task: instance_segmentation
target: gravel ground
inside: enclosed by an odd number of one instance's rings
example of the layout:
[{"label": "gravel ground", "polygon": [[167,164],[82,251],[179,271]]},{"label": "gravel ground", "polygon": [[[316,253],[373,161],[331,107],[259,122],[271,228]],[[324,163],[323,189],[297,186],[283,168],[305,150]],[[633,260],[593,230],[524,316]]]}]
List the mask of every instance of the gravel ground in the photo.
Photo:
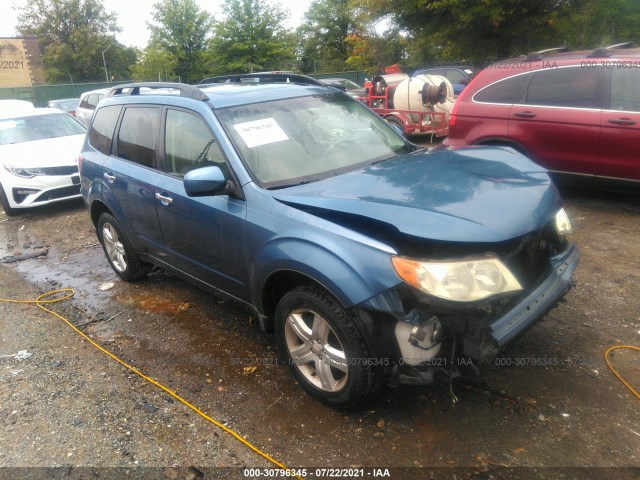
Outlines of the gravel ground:
[{"label": "gravel ground", "polygon": [[[26,213],[10,220],[0,213],[0,258],[48,247],[46,256],[0,265],[0,298],[34,298],[41,292],[63,287],[76,288],[74,300],[53,306],[99,343],[179,393],[207,413],[236,430],[287,466],[308,468],[308,478],[329,476],[328,467],[364,468],[364,476],[374,476],[374,468],[390,468],[391,478],[637,478],[640,474],[640,413],[638,400],[608,371],[602,356],[607,347],[618,344],[640,345],[640,202],[635,198],[569,191],[566,203],[583,256],[576,278],[578,283],[564,302],[504,353],[499,363],[483,371],[484,388],[458,384],[452,386],[459,401],[454,405],[448,387],[383,389],[363,406],[347,412],[332,410],[308,398],[295,383],[286,368],[275,364],[275,343],[241,307],[219,300],[159,271],[132,285],[121,281],[110,271],[81,202]],[[268,468],[269,463],[167,395],[98,352],[62,322],[31,305],[1,304],[0,309],[0,478],[178,478],[249,478],[241,467]],[[613,355],[615,365],[627,379],[640,389],[640,354],[623,350]],[[11,356],[23,350],[33,355],[21,361]]]}]

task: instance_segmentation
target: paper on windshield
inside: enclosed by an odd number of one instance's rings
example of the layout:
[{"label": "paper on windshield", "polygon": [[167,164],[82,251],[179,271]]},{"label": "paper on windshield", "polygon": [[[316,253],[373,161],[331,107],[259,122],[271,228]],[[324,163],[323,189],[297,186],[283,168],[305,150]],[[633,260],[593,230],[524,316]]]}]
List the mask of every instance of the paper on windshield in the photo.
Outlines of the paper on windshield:
[{"label": "paper on windshield", "polygon": [[288,140],[289,138],[279,125],[274,118],[266,118],[264,119],[235,124],[234,127],[248,147],[251,148],[272,143]]},{"label": "paper on windshield", "polygon": [[14,128],[16,127],[16,122],[13,120],[8,120],[4,121],[0,121],[0,130],[2,130]]}]

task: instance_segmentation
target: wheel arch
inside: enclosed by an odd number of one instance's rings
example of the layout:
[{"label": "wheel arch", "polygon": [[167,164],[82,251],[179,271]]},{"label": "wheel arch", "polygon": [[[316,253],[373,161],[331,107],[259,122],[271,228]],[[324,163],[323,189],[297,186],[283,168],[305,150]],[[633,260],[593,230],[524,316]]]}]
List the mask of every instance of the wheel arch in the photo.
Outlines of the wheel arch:
[{"label": "wheel arch", "polygon": [[325,285],[316,279],[308,275],[296,270],[278,270],[268,276],[261,290],[260,304],[262,313],[268,317],[270,326],[273,326],[273,318],[278,303],[285,294],[297,286],[314,286],[321,289],[329,294],[333,297],[344,307],[344,303]]},{"label": "wheel arch", "polygon": [[385,262],[390,262],[389,253],[372,248],[358,249],[341,247],[337,245],[323,244],[323,239],[288,237],[278,239],[264,246],[254,260],[251,278],[253,297],[253,303],[261,315],[272,316],[278,301],[287,291],[298,285],[316,285],[332,295],[344,308],[348,309],[400,283],[400,278],[389,268],[375,268]]},{"label": "wheel arch", "polygon": [[97,200],[91,203],[90,210],[90,215],[93,225],[97,227],[100,216],[104,213],[112,214],[111,210],[101,201]]}]

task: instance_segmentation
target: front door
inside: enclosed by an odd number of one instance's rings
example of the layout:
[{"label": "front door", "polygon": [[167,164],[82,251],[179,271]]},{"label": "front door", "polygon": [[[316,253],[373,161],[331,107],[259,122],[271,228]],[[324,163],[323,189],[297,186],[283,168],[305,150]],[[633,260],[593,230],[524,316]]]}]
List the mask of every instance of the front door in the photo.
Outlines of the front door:
[{"label": "front door", "polygon": [[170,263],[192,276],[241,299],[248,299],[247,289],[248,275],[244,254],[246,205],[244,200],[222,195],[191,198],[184,191],[183,178],[188,171],[201,167],[210,166],[219,166],[226,176],[230,175],[228,164],[213,134],[203,119],[193,112],[176,109],[167,109],[166,114],[164,142],[164,173],[160,175],[155,191],[156,207],[166,253],[172,258]]}]

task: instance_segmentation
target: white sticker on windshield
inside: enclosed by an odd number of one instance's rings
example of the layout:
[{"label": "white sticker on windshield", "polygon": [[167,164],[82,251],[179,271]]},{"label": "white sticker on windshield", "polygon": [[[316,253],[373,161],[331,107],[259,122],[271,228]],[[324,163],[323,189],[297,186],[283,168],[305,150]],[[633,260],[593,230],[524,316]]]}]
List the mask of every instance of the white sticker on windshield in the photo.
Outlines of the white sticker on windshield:
[{"label": "white sticker on windshield", "polygon": [[0,130],[2,130],[14,128],[16,127],[16,122],[13,120],[8,120],[6,121],[1,121],[0,124]]},{"label": "white sticker on windshield", "polygon": [[279,125],[273,118],[267,118],[259,120],[237,124],[234,127],[249,148],[252,148],[263,145],[283,141],[289,139],[286,134]]},{"label": "white sticker on windshield", "polygon": [[473,73],[470,69],[466,69],[463,71],[469,75],[471,75]]}]

